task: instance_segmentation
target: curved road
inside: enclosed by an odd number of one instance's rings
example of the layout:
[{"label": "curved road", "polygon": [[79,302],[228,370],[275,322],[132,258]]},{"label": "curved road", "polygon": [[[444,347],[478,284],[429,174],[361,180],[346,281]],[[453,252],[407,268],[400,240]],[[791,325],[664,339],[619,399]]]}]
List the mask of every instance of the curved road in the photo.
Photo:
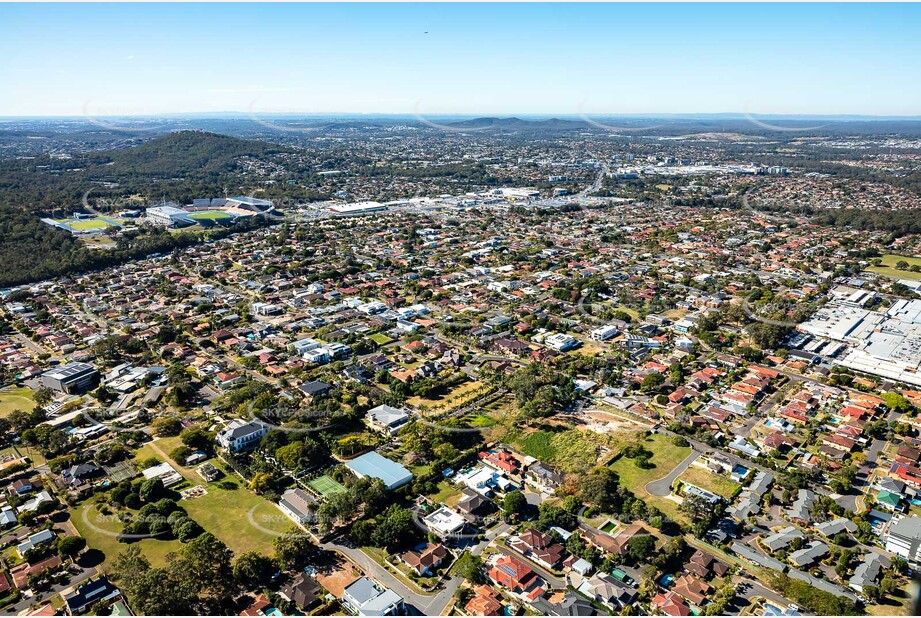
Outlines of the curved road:
[{"label": "curved road", "polygon": [[662,497],[667,497],[671,492],[672,483],[702,454],[694,448],[691,453],[668,474],[664,477],[650,482],[645,486],[646,491],[653,496]]}]

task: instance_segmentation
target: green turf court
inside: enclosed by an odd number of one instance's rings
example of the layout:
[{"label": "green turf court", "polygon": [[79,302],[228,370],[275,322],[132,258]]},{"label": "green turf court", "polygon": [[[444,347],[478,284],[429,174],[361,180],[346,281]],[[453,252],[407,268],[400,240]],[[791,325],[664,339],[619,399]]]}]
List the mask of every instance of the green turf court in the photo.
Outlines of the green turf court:
[{"label": "green turf court", "polygon": [[327,475],[323,475],[313,480],[308,482],[308,485],[325,497],[328,497],[336,494],[343,493],[347,491],[345,487]]},{"label": "green turf court", "polygon": [[380,346],[382,346],[392,342],[393,339],[381,333],[376,333],[369,336],[369,339],[373,341]]}]

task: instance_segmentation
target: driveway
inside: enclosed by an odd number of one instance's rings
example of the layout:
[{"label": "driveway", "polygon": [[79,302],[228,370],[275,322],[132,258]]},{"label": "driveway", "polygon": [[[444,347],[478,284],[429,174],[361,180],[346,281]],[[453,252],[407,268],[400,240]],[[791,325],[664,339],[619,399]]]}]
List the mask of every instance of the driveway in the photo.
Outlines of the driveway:
[{"label": "driveway", "polygon": [[646,491],[653,496],[664,497],[670,496],[672,484],[701,454],[698,450],[692,450],[692,452],[667,475],[657,480],[651,481],[645,486]]},{"label": "driveway", "polygon": [[[403,598],[407,605],[414,607],[420,615],[434,616],[446,614],[444,610],[453,602],[453,595],[464,579],[456,576],[445,581],[443,589],[433,594],[421,593],[410,589],[385,568],[357,547],[344,544],[342,539],[335,539],[322,545],[323,549],[343,554],[360,567],[366,574],[397,593]],[[484,540],[468,550],[475,555],[479,555],[485,547],[497,537],[511,529],[508,524],[503,523],[487,532]]]}]

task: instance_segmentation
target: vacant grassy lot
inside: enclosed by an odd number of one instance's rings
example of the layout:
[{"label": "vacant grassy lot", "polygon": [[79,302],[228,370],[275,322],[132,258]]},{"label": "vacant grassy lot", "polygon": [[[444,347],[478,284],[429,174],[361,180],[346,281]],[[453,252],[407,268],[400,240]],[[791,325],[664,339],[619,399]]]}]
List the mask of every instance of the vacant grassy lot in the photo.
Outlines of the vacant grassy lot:
[{"label": "vacant grassy lot", "polygon": [[436,392],[427,397],[419,397],[417,396],[409,398],[406,403],[411,406],[417,408],[424,406],[431,410],[438,409],[443,409],[456,407],[477,395],[476,392],[484,386],[483,382],[469,380],[445,392]]},{"label": "vacant grassy lot", "polygon": [[653,454],[649,461],[654,465],[646,470],[636,465],[635,460],[621,457],[610,466],[618,474],[621,483],[633,492],[637,496],[644,499],[648,504],[655,506],[674,519],[682,519],[677,510],[677,504],[672,500],[649,495],[645,488],[646,484],[666,476],[682,461],[691,453],[691,447],[680,447],[674,444],[670,437],[659,434],[652,434],[640,443]]},{"label": "vacant grassy lot", "polygon": [[[193,485],[200,485],[207,488],[207,495],[194,498],[180,500],[179,504],[206,530],[221,540],[237,554],[253,550],[268,554],[272,552],[272,540],[279,534],[286,532],[294,524],[273,503],[247,489],[243,480],[234,474],[218,458],[208,460],[225,474],[213,483],[206,483],[193,468],[181,466],[167,456],[169,451],[182,443],[178,437],[159,438],[138,450],[136,460],[153,457],[169,463]],[[227,480],[233,481],[238,487],[234,489],[223,489],[218,485]]]},{"label": "vacant grassy lot", "polygon": [[685,472],[680,475],[678,480],[686,482],[721,496],[727,500],[731,498],[740,487],[739,484],[725,477],[717,475],[701,467],[692,465]]},{"label": "vacant grassy lot", "polygon": [[0,390],[0,418],[7,416],[17,409],[23,411],[30,411],[34,406],[33,395],[33,391],[26,387],[7,387]]},{"label": "vacant grassy lot", "polygon": [[429,496],[429,498],[438,503],[444,503],[450,506],[456,505],[460,498],[462,493],[462,490],[446,481],[440,481],[438,484],[439,491],[436,493]]},{"label": "vacant grassy lot", "polygon": [[921,266],[921,257],[904,256],[893,254],[886,254],[881,257],[882,262],[882,266],[871,266],[866,270],[896,279],[904,279],[921,280],[921,273],[908,270],[899,270],[894,267],[900,261],[904,261],[908,263],[910,267],[914,265]]},{"label": "vacant grassy lot", "polygon": [[632,438],[632,434],[598,434],[594,432],[560,428],[559,432],[544,429],[528,432],[513,430],[505,437],[522,452],[567,472],[585,472],[597,464],[604,448],[613,452],[622,444]]}]

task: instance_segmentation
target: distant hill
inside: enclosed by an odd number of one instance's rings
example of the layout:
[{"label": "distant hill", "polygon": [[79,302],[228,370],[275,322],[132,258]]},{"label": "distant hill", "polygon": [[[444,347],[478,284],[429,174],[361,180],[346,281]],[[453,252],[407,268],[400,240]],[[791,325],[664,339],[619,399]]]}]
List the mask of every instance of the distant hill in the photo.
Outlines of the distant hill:
[{"label": "distant hill", "polygon": [[98,173],[117,176],[138,174],[162,177],[183,176],[192,173],[213,174],[232,170],[236,164],[235,160],[242,156],[260,157],[286,151],[284,147],[260,141],[246,140],[234,137],[201,131],[179,131],[155,138],[133,147],[109,151],[99,156],[96,161],[96,169],[86,170],[92,174]]},{"label": "distant hill", "polygon": [[500,118],[494,117],[484,117],[452,122],[445,125],[462,129],[481,130],[485,129],[503,131],[535,131],[558,130],[583,130],[590,127],[589,123],[579,120],[570,120],[554,118],[537,120],[522,119],[517,117]]}]

